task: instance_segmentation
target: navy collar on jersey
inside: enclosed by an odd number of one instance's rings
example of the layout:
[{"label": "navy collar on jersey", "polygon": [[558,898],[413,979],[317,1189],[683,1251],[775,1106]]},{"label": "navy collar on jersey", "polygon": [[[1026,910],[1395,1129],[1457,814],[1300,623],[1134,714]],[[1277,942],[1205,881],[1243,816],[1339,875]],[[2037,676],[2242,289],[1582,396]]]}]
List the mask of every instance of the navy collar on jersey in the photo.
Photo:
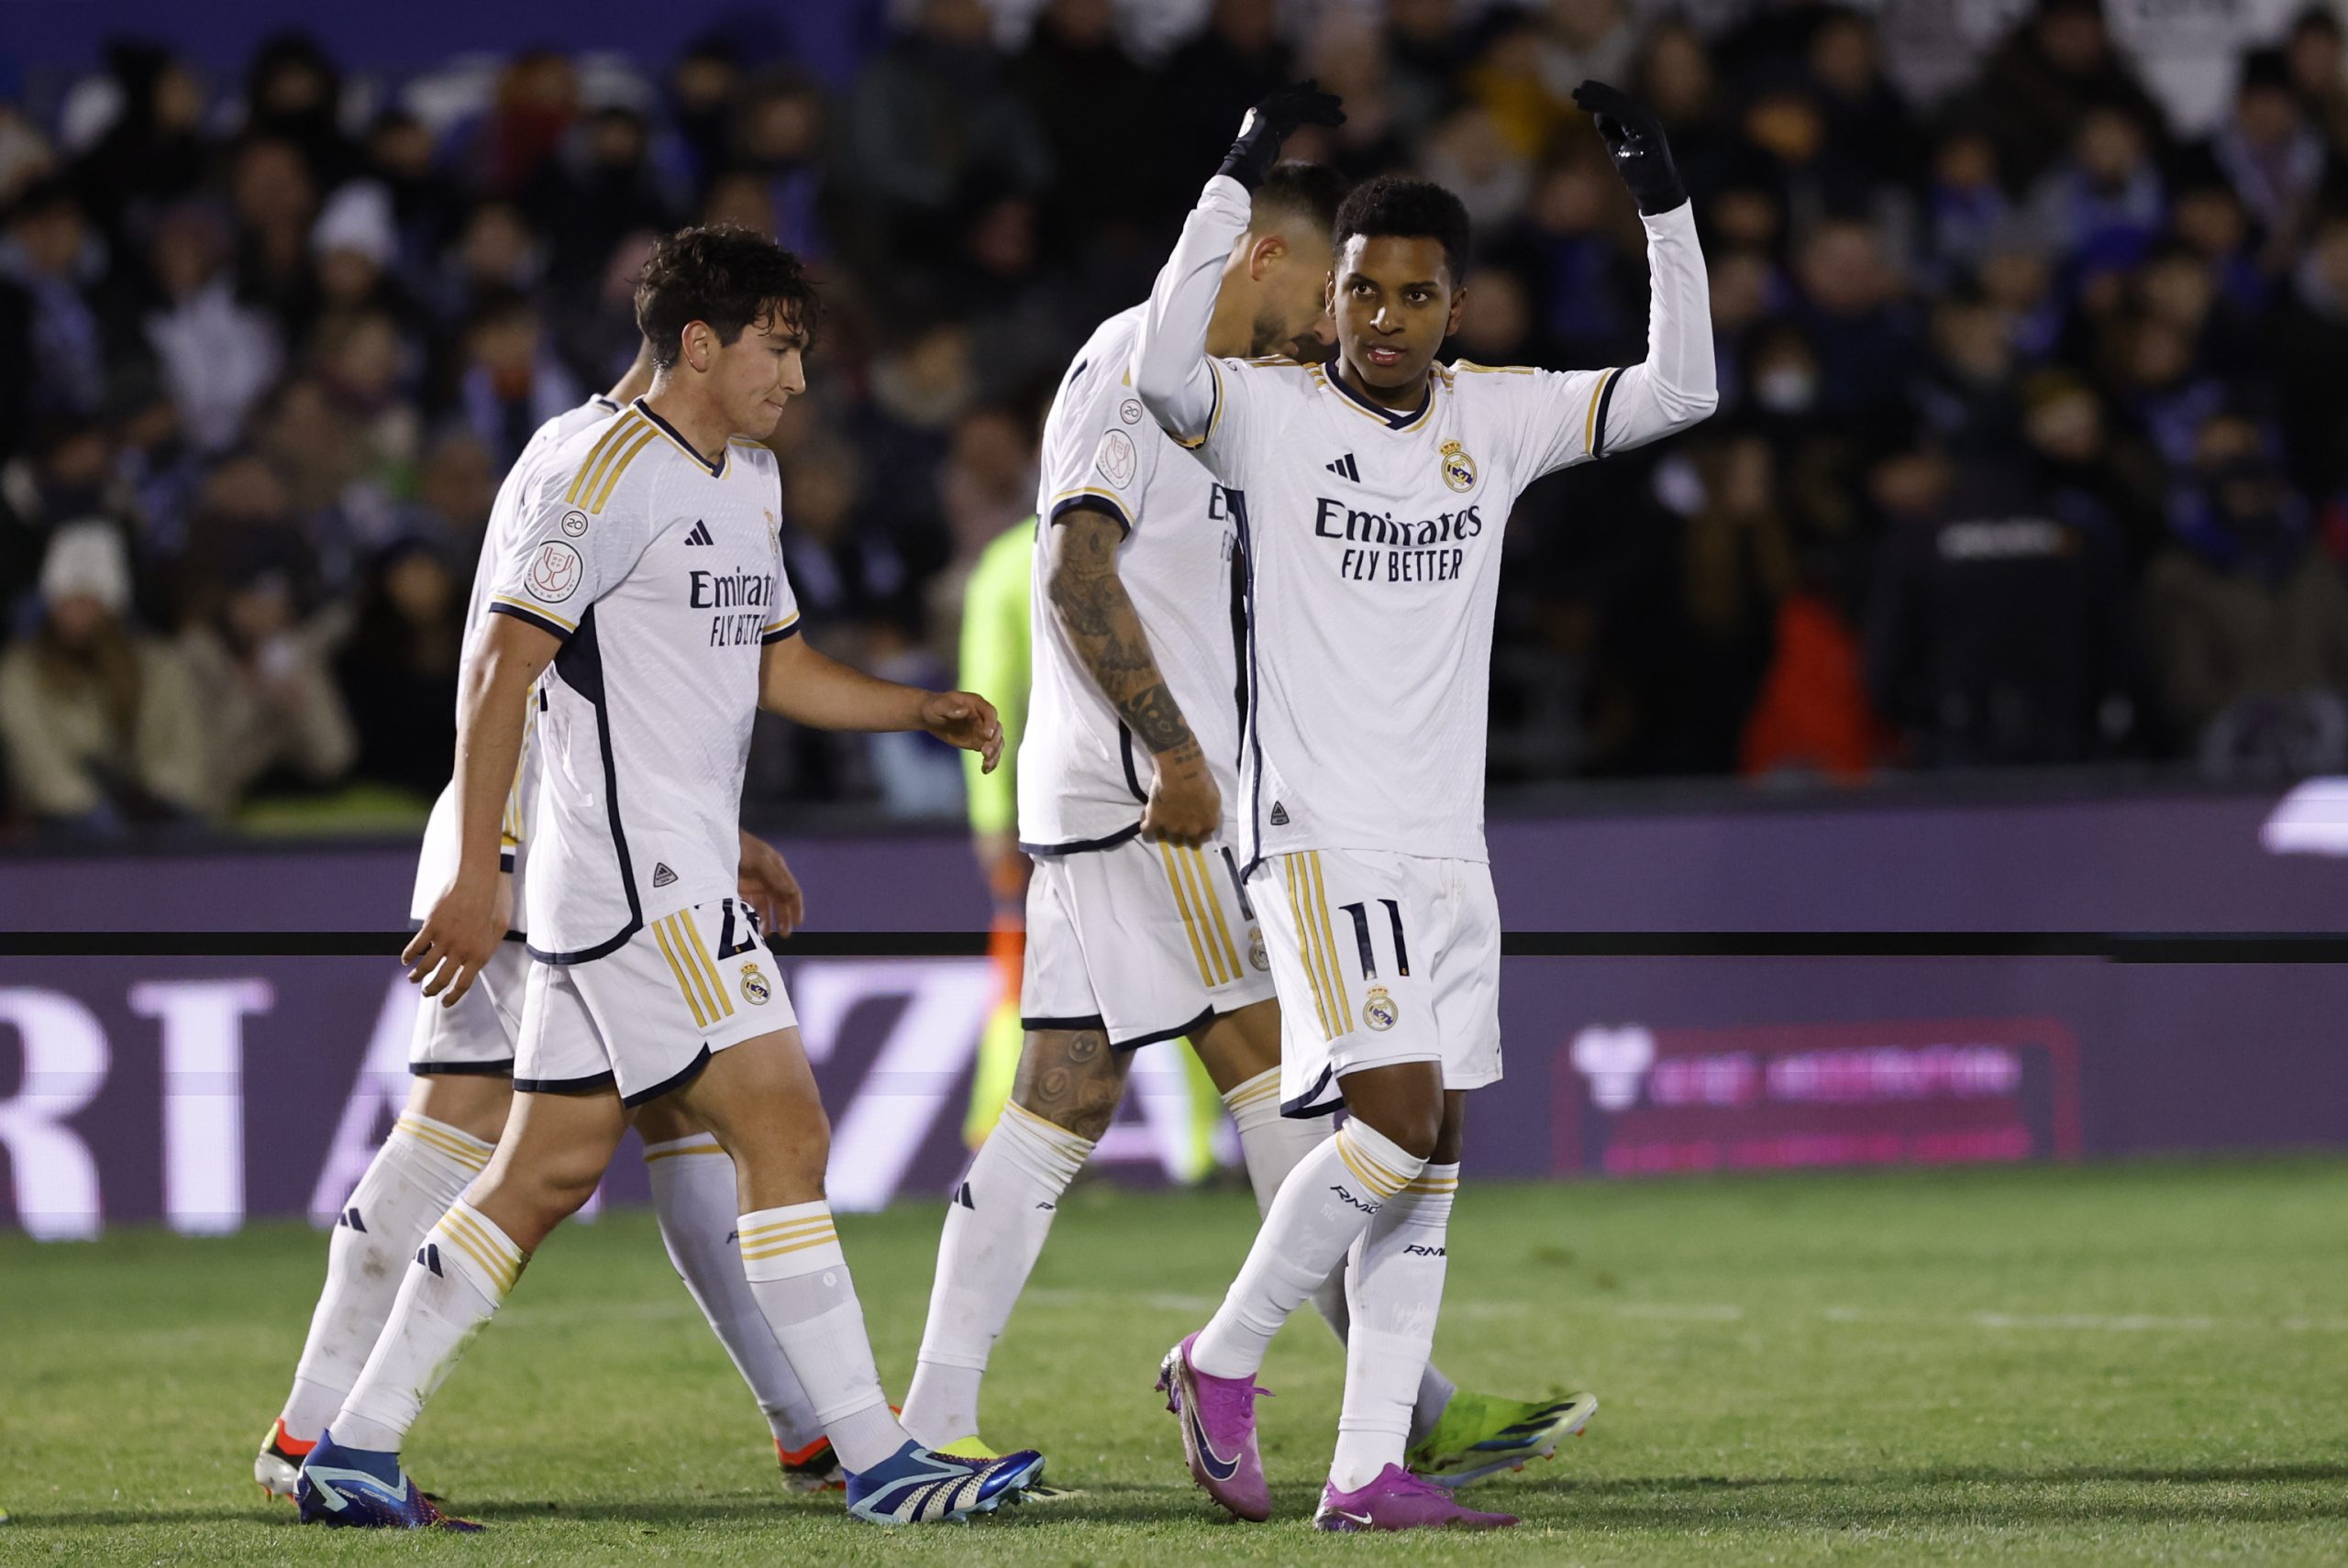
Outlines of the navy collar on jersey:
[{"label": "navy collar on jersey", "polygon": [[1324,374],[1324,381],[1353,403],[1384,422],[1390,429],[1401,430],[1415,423],[1427,413],[1433,399],[1434,388],[1432,371],[1428,374],[1424,396],[1418,406],[1406,412],[1390,409],[1369,399],[1343,381],[1341,362],[1333,360]]},{"label": "navy collar on jersey", "polygon": [[715,461],[704,457],[666,420],[649,408],[645,397],[639,396],[629,406],[649,422],[682,451],[707,469],[714,477],[722,477],[726,458],[723,449]]},{"label": "navy collar on jersey", "polygon": [[604,410],[615,414],[619,412],[621,405],[608,395],[598,393],[591,397],[590,402]]}]

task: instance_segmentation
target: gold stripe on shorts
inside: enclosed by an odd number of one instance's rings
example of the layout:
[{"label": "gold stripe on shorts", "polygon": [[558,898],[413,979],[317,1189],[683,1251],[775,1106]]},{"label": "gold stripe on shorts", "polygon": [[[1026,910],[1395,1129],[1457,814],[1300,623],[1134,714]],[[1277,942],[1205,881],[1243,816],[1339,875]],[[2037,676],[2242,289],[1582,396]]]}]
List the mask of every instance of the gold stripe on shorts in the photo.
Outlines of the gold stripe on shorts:
[{"label": "gold stripe on shorts", "polygon": [[1352,1032],[1355,1027],[1348,993],[1344,983],[1328,909],[1319,852],[1311,851],[1312,889],[1322,937],[1322,953],[1329,970],[1332,988],[1336,999],[1335,1011],[1342,1020],[1341,1032]]},{"label": "gold stripe on shorts", "polygon": [[717,1008],[713,1010],[713,1017],[716,1017],[718,1008],[726,1018],[732,1016],[735,1010],[727,993],[724,978],[688,911],[676,917],[680,925],[687,935],[714,991]]},{"label": "gold stripe on shorts", "polygon": [[1237,980],[1244,972],[1213,877],[1212,864],[1202,851],[1192,847],[1189,852],[1194,867],[1202,894],[1213,914],[1214,923],[1230,972],[1229,979]]},{"label": "gold stripe on shorts", "polygon": [[652,928],[659,947],[670,966],[698,1028],[706,1029],[712,1021],[695,994],[692,982],[688,979],[687,971],[671,944],[668,917],[655,922]]},{"label": "gold stripe on shorts", "polygon": [[1332,1035],[1330,1013],[1319,968],[1314,960],[1312,937],[1304,913],[1300,893],[1297,856],[1290,855],[1279,857],[1289,902],[1299,936],[1299,951],[1312,988],[1317,1014],[1325,1040]]},{"label": "gold stripe on shorts", "polygon": [[1173,846],[1162,841],[1158,845],[1169,887],[1173,892],[1203,984],[1211,988],[1218,983],[1209,963],[1206,947],[1202,942],[1199,929],[1183,878],[1177,862]]}]

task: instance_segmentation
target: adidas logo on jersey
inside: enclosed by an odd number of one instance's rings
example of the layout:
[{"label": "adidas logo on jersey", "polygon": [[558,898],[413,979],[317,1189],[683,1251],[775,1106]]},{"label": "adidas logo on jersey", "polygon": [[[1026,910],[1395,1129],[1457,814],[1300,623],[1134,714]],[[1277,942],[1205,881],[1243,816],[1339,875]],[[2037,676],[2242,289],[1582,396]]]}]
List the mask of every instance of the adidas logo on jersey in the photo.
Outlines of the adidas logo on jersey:
[{"label": "adidas logo on jersey", "polygon": [[706,526],[705,520],[697,520],[692,530],[688,534],[684,541],[687,546],[706,547],[714,545],[714,539]]},{"label": "adidas logo on jersey", "polygon": [[958,1187],[954,1202],[961,1207],[975,1210],[975,1205],[969,1182],[965,1180]]},{"label": "adidas logo on jersey", "polygon": [[1276,801],[1269,816],[1269,823],[1273,825],[1289,825],[1290,820],[1282,802]]},{"label": "adidas logo on jersey", "polygon": [[1339,458],[1324,465],[1326,470],[1357,483],[1361,482],[1354,453],[1348,452]]},{"label": "adidas logo on jersey", "polygon": [[654,888],[664,888],[671,885],[678,880],[677,874],[664,863],[656,862],[652,883]]}]

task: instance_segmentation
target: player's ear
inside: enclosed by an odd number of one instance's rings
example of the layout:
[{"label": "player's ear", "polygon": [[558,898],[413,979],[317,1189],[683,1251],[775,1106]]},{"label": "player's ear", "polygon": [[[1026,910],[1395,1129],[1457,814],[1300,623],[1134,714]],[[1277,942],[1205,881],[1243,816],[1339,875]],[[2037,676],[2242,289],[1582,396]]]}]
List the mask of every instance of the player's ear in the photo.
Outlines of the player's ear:
[{"label": "player's ear", "polygon": [[1284,237],[1276,231],[1259,237],[1251,247],[1249,260],[1249,274],[1252,280],[1261,281],[1274,262],[1287,254],[1289,248]]},{"label": "player's ear", "polygon": [[1445,331],[1445,337],[1455,336],[1459,331],[1464,318],[1465,304],[1468,293],[1463,286],[1453,291]]},{"label": "player's ear", "polygon": [[705,323],[695,320],[687,323],[681,330],[682,358],[695,371],[708,371],[714,345],[714,335]]}]

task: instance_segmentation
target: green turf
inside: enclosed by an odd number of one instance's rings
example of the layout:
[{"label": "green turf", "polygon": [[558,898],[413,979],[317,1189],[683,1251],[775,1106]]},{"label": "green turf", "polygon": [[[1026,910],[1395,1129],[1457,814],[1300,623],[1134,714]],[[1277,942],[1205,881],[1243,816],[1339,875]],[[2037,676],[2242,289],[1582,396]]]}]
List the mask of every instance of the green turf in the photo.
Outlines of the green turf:
[{"label": "green turf", "polygon": [[[1305,1524],[1332,1434],[1342,1363],[1318,1323],[1298,1322],[1274,1350],[1263,1419],[1276,1521],[1227,1525],[1187,1482],[1175,1430],[1148,1388],[1164,1346],[1200,1320],[1252,1233],[1242,1197],[1074,1194],[994,1366],[987,1436],[1047,1450],[1054,1479],[1091,1496],[962,1529],[886,1533],[846,1523],[836,1502],[781,1496],[760,1422],[671,1275],[647,1217],[616,1214],[552,1242],[414,1435],[412,1468],[494,1531],[474,1539],[299,1530],[249,1483],[249,1455],[281,1397],[324,1260],[323,1237],[281,1225],[207,1242],[132,1231],[82,1247],[0,1239],[1,1562],[245,1563],[303,1560],[568,1562],[1172,1564],[1202,1559],[1435,1562],[2342,1562],[2348,1544],[2348,1165],[2286,1164],[1468,1189],[1454,1226],[1441,1362],[1471,1385],[1527,1394],[1586,1383],[1605,1408],[1561,1458],[1471,1494],[1527,1519],[1503,1538],[1319,1538]],[[901,1388],[918,1337],[940,1209],[927,1205],[841,1222],[891,1386]]]}]

